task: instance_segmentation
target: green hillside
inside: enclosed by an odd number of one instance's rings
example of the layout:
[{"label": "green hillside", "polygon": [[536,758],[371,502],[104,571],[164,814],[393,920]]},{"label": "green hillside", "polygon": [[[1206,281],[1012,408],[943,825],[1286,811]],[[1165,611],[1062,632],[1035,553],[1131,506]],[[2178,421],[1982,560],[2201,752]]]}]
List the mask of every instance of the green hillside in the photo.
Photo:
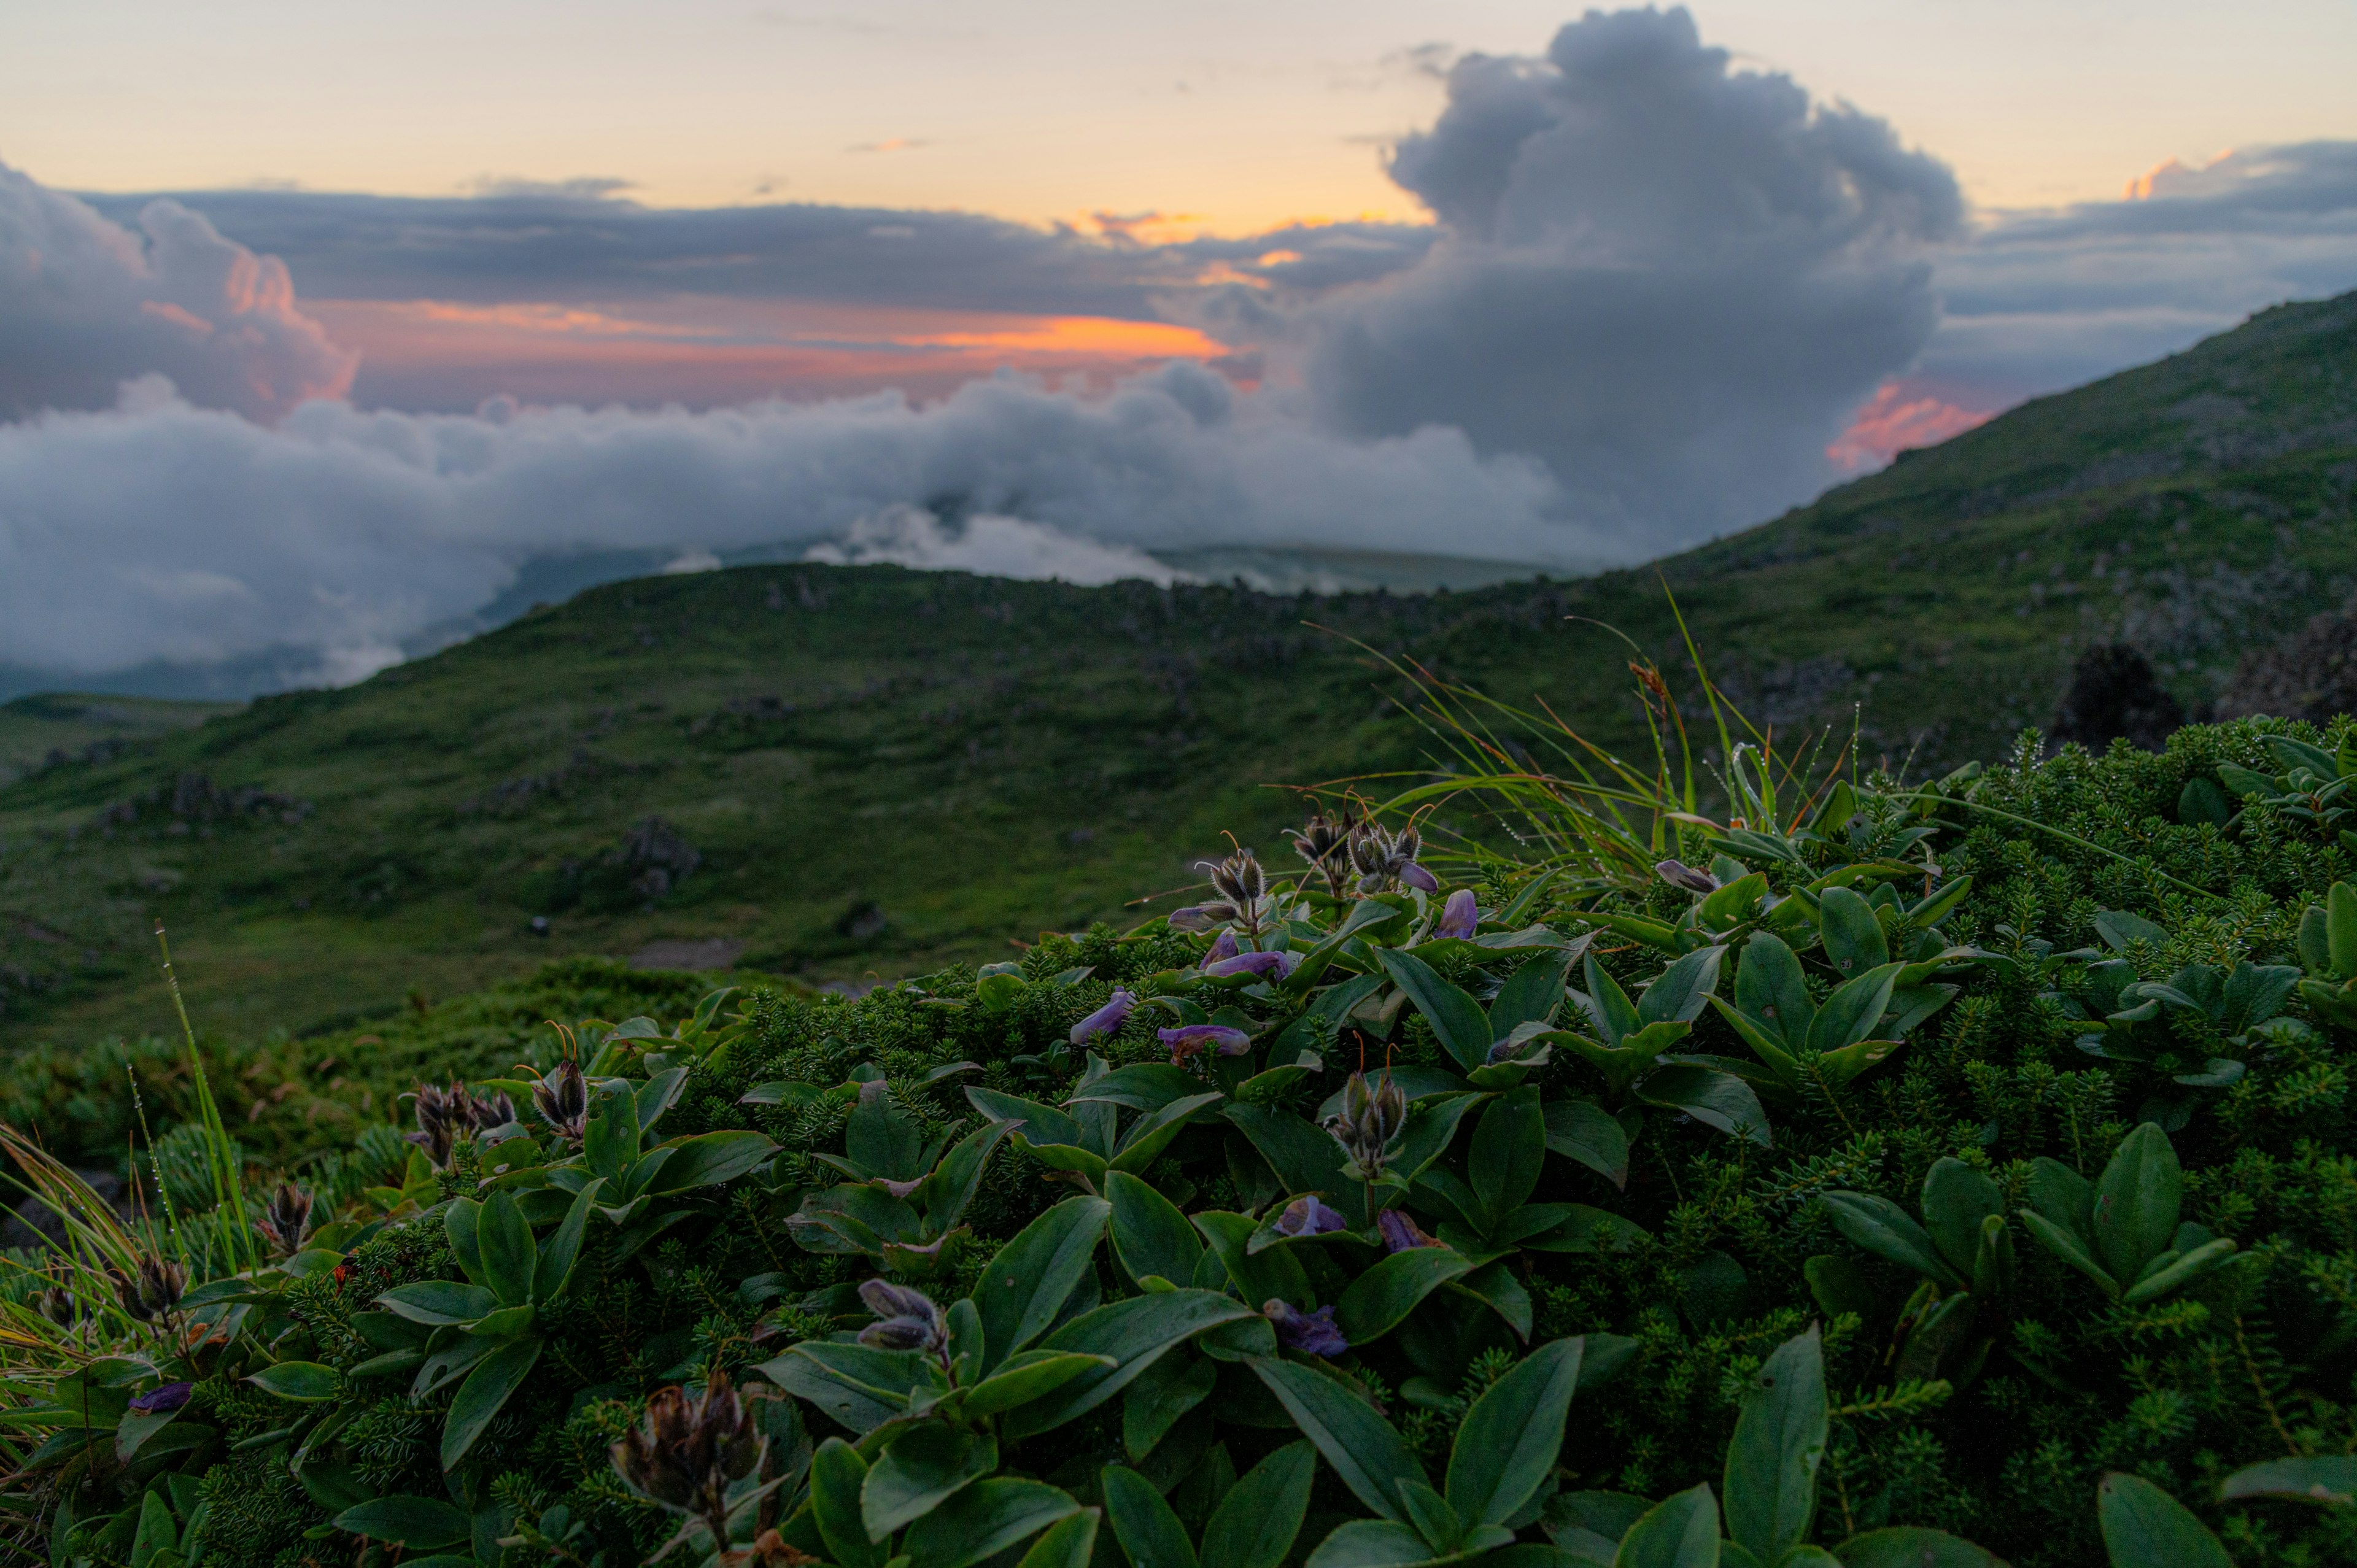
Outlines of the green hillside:
[{"label": "green hillside", "polygon": [[1299,785],[1426,761],[1429,742],[1394,703],[1406,689],[1351,639],[1514,702],[1536,697],[1606,744],[1632,746],[1641,734],[1615,627],[1676,671],[1667,580],[1721,681],[1781,732],[1857,717],[1868,747],[1922,771],[2002,751],[2020,727],[2046,721],[2076,650],[2123,635],[2150,651],[2188,708],[2200,709],[2246,647],[2281,636],[2357,587],[2357,297],[2279,308],[2171,360],[2031,404],[1767,524],[1641,571],[1415,596],[1274,597],[1225,587],[1074,587],[875,568],[761,567],[613,585],[347,691],[274,696],[201,725],[38,766],[0,788],[0,1004],[20,1039],[155,1030],[169,1016],[151,966],[153,921],[167,920],[199,1025],[240,1033],[326,1027],[496,982],[570,952],[756,968],[818,982],[909,972],[954,957],[997,958],[1039,929],[1138,918],[1131,901],[1183,886],[1225,831],[1275,853]]}]

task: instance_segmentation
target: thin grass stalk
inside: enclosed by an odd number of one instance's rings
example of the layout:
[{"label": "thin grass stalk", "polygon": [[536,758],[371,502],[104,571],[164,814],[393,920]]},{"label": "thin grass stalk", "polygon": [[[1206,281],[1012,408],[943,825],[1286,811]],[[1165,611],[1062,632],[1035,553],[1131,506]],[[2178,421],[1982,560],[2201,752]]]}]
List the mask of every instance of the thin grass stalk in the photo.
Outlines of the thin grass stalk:
[{"label": "thin grass stalk", "polygon": [[[263,1260],[260,1245],[248,1223],[236,1154],[213,1095],[170,957],[165,928],[159,920],[156,928],[165,980],[184,1030],[206,1142],[207,1166],[216,1198],[217,1213],[229,1215],[232,1225],[228,1243],[233,1273],[260,1266]],[[210,1236],[207,1250],[210,1263]]]}]

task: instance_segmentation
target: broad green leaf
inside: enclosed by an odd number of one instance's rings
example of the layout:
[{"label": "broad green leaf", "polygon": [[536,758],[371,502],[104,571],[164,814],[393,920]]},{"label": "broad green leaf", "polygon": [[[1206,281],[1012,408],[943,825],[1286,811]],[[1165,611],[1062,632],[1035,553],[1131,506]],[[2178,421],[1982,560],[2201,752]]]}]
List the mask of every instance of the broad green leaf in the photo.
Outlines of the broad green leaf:
[{"label": "broad green leaf", "polygon": [[2158,1299],[2185,1286],[2227,1262],[2237,1251],[2236,1242],[2220,1237],[2175,1260],[2165,1267],[2149,1273],[2123,1293],[2121,1300],[2129,1305]]},{"label": "broad green leaf", "polygon": [[1018,1568],[1087,1568],[1093,1560],[1101,1509],[1088,1507],[1049,1528],[1021,1559]]},{"label": "broad green leaf", "polygon": [[1727,1533],[1764,1563],[1777,1563],[1787,1551],[1807,1539],[1817,1503],[1818,1472],[1827,1440],[1829,1416],[1820,1332],[1813,1324],[1805,1333],[1785,1342],[1766,1359],[1746,1391],[1723,1469]]},{"label": "broad green leaf", "polygon": [[2081,1239],[2092,1254],[2092,1217],[2093,1196],[2092,1186],[2075,1170],[2053,1159],[2042,1156],[2033,1160],[2028,1190],[2032,1208],[2055,1225]]},{"label": "broad green leaf", "polygon": [[1451,1283],[1450,1289],[1469,1294],[1495,1311],[1519,1338],[1527,1339],[1533,1326],[1533,1305],[1527,1290],[1502,1258],[1477,1269]]},{"label": "broad green leaf", "polygon": [[517,1306],[531,1301],[537,1254],[531,1228],[517,1208],[513,1197],[505,1190],[496,1190],[482,1206],[477,1225],[477,1238],[487,1283],[503,1305]]},{"label": "broad green leaf", "polygon": [[1330,1532],[1309,1555],[1306,1568],[1394,1568],[1435,1562],[1433,1550],[1417,1531],[1405,1523],[1362,1520],[1345,1522]]},{"label": "broad green leaf", "polygon": [[1142,1461],[1178,1421],[1210,1396],[1218,1380],[1218,1366],[1212,1360],[1173,1355],[1164,1357],[1129,1385],[1124,1395],[1123,1436],[1125,1450],[1133,1461]]},{"label": "broad green leaf", "polygon": [[1546,1132],[1537,1085],[1525,1085],[1493,1100],[1484,1111],[1472,1139],[1467,1167],[1469,1183],[1482,1209],[1483,1230],[1494,1230],[1508,1213],[1526,1201],[1539,1181],[1546,1150]]},{"label": "broad green leaf", "polygon": [[1857,893],[1846,887],[1827,887],[1820,897],[1819,937],[1830,962],[1845,979],[1853,979],[1889,963],[1890,958],[1887,940],[1872,907]]},{"label": "broad green leaf", "polygon": [[1897,1205],[1878,1196],[1842,1191],[1822,1193],[1820,1199],[1837,1230],[1862,1250],[1914,1271],[1948,1287],[1960,1288],[1965,1281],[1963,1273],[1946,1264],[1932,1237]]},{"label": "broad green leaf", "polygon": [[974,1434],[937,1421],[913,1424],[893,1440],[869,1467],[860,1487],[860,1519],[870,1541],[879,1541],[933,1509],[959,1489],[996,1471],[998,1461],[997,1444],[987,1434]]},{"label": "broad green leaf", "polygon": [[1083,1134],[1078,1122],[1062,1111],[998,1091],[970,1086],[964,1090],[969,1102],[988,1121],[1005,1121],[1016,1123],[1014,1130],[1033,1145],[1081,1145]]},{"label": "broad green leaf", "polygon": [[1880,1022],[1903,964],[1886,964],[1852,978],[1827,996],[1810,1025],[1806,1048],[1820,1055],[1836,1051],[1867,1039]]},{"label": "broad green leaf", "polygon": [[1067,1103],[1107,1102],[1145,1112],[1158,1110],[1173,1101],[1200,1094],[1204,1080],[1170,1062],[1136,1062],[1117,1069],[1080,1087]]},{"label": "broad green leaf", "polygon": [[1799,1081],[1803,1074],[1797,1053],[1805,1054],[1805,1040],[1791,1047],[1763,1022],[1749,1015],[1715,995],[1710,1000],[1715,1010],[1777,1077],[1789,1083]]},{"label": "broad green leaf", "polygon": [[1193,1220],[1249,1305],[1264,1307],[1273,1298],[1304,1308],[1310,1306],[1312,1292],[1301,1262],[1288,1247],[1269,1247],[1254,1253],[1248,1244],[1258,1228],[1249,1217],[1218,1209],[1194,1214]]},{"label": "broad green leaf", "polygon": [[1612,976],[1602,968],[1592,951],[1584,959],[1584,972],[1587,992],[1578,999],[1601,1040],[1608,1046],[1617,1046],[1641,1026],[1636,1008]]},{"label": "broad green leaf", "polygon": [[1614,1568],[1717,1568],[1720,1559],[1717,1504],[1707,1483],[1701,1483],[1656,1505],[1638,1519],[1622,1537],[1614,1559]]},{"label": "broad green leaf", "polygon": [[1017,1353],[991,1375],[970,1388],[961,1408],[967,1418],[978,1418],[999,1413],[1043,1397],[1082,1373],[1114,1365],[1107,1357],[1032,1351]]},{"label": "broad green leaf", "polygon": [[1404,1507],[1415,1529],[1435,1553],[1454,1553],[1469,1533],[1448,1500],[1426,1482],[1404,1478],[1398,1485]]},{"label": "broad green leaf", "polygon": [[926,1174],[925,1140],[922,1123],[900,1107],[888,1087],[878,1079],[859,1086],[858,1099],[846,1122],[844,1134],[845,1157],[866,1175],[903,1181],[914,1180]]},{"label": "broad green leaf", "polygon": [[1402,950],[1380,947],[1374,953],[1387,973],[1426,1019],[1439,1041],[1461,1067],[1469,1069],[1484,1065],[1493,1040],[1489,1017],[1469,993],[1443,979],[1422,960]]},{"label": "broad green leaf", "polygon": [[1100,1473],[1106,1518],[1133,1568],[1196,1568],[1197,1556],[1178,1519],[1152,1483],[1134,1470],[1121,1466],[1108,1466]]},{"label": "broad green leaf", "polygon": [[908,1530],[901,1541],[902,1553],[925,1568],[965,1568],[987,1559],[1053,1524],[1081,1513],[1081,1505],[1062,1490],[1035,1479],[1003,1477],[979,1481],[964,1488]]},{"label": "broad green leaf", "polygon": [[1182,1284],[1191,1280],[1205,1246],[1178,1208],[1135,1175],[1121,1171],[1108,1175],[1104,1194],[1111,1203],[1111,1226],[1115,1254],[1133,1281],[1153,1275]]},{"label": "broad green leaf", "polygon": [[1049,1329],[1090,1264],[1114,1207],[1103,1198],[1074,1196],[1048,1209],[1001,1248],[974,1290],[985,1333],[984,1371],[989,1371]]},{"label": "broad green leaf", "polygon": [[690,1137],[670,1146],[673,1154],[646,1189],[656,1194],[676,1193],[700,1187],[725,1185],[748,1175],[775,1154],[778,1144],[760,1133],[742,1130],[722,1130]]},{"label": "broad green leaf", "polygon": [[1772,933],[1762,931],[1754,935],[1745,946],[1735,985],[1735,1007],[1760,1026],[1770,1035],[1771,1043],[1789,1054],[1804,1049],[1816,1008],[1809,992],[1800,961],[1788,944]]},{"label": "broad green leaf", "polygon": [[1903,1527],[1875,1530],[1851,1538],[1834,1551],[1841,1568],[2007,1568],[2005,1563],[1987,1551],[1946,1532],[1930,1529]]},{"label": "broad green leaf", "polygon": [[[2125,911],[2102,911],[2093,917],[2093,923],[2101,939],[2115,951],[2126,953],[2133,942],[2143,941],[2158,947],[2167,942],[2168,933],[2164,929],[2145,918]],[[2244,793],[2230,780],[2228,786],[2238,794]],[[2235,772],[2247,775],[2247,770],[2236,768]]]},{"label": "broad green leaf", "polygon": [[435,1326],[476,1321],[499,1305],[493,1293],[481,1287],[443,1281],[424,1281],[385,1291],[375,1299],[377,1305],[412,1322]]},{"label": "broad green leaf", "polygon": [[1317,1455],[1313,1444],[1304,1439],[1287,1444],[1266,1456],[1231,1488],[1203,1527],[1201,1561],[1217,1568],[1282,1568],[1305,1520],[1316,1476]]},{"label": "broad green leaf", "polygon": [[1394,1147],[1391,1173],[1411,1182],[1448,1151],[1461,1119],[1485,1097],[1470,1092],[1449,1092],[1420,1098],[1412,1090],[1405,1128]]},{"label": "broad green leaf", "polygon": [[1989,1177],[1952,1155],[1934,1162],[1922,1187],[1923,1226],[1943,1259],[1962,1276],[1969,1276],[1979,1250],[1982,1224],[1986,1218],[2004,1214],[2003,1194]]},{"label": "broad green leaf", "polygon": [[1691,1023],[1702,1013],[1717,984],[1719,968],[1727,949],[1712,945],[1686,954],[1674,962],[1646,988],[1636,1007],[1639,1026],[1667,1022]]},{"label": "broad green leaf", "polygon": [[444,1215],[445,1234],[466,1278],[474,1284],[488,1287],[490,1281],[482,1264],[479,1234],[479,1220],[482,1206],[479,1200],[459,1197],[452,1201]]},{"label": "broad green leaf", "polygon": [[2192,1513],[2164,1490],[2141,1477],[2115,1472],[2105,1477],[2098,1487],[2098,1519],[2113,1568],[2233,1568],[2216,1536]]},{"label": "broad green leaf", "polygon": [[1408,1523],[1396,1486],[1401,1479],[1426,1480],[1422,1468],[1397,1433],[1370,1403],[1331,1378],[1297,1364],[1270,1359],[1254,1359],[1248,1363],[1339,1477],[1365,1505],[1394,1523]]},{"label": "broad green leaf", "polygon": [[1435,1289],[1469,1273],[1472,1266],[1469,1260],[1450,1248],[1417,1247],[1389,1254],[1358,1275],[1334,1302],[1336,1325],[1352,1346],[1365,1346],[1394,1328]]},{"label": "broad green leaf", "polygon": [[336,1398],[340,1379],[335,1369],[317,1362],[290,1360],[262,1369],[245,1380],[276,1397],[298,1402],[321,1402]]},{"label": "broad green leaf", "polygon": [[2346,882],[2336,881],[2327,894],[2327,947],[2330,962],[2330,972],[2337,980],[2357,975],[2357,887]]},{"label": "broad green leaf", "polygon": [[1222,1114],[1245,1135],[1290,1193],[1319,1193],[1355,1227],[1366,1223],[1359,1184],[1344,1179],[1340,1168],[1345,1156],[1337,1142],[1321,1129],[1288,1111],[1258,1105],[1229,1104]]},{"label": "broad green leaf", "polygon": [[1505,1039],[1522,1024],[1551,1021],[1564,1000],[1566,977],[1571,956],[1566,950],[1544,950],[1508,977],[1487,1011],[1492,1041]]},{"label": "broad green leaf", "polygon": [[964,1135],[943,1155],[913,1196],[913,1201],[922,1209],[927,1235],[940,1238],[955,1227],[977,1189],[991,1153],[1012,1130],[1003,1123],[988,1123]]},{"label": "broad green leaf", "polygon": [[813,1456],[810,1479],[813,1518],[829,1556],[843,1568],[880,1568],[888,1554],[869,1541],[863,1518],[862,1495],[869,1466],[851,1445],[837,1438],[829,1438]]},{"label": "broad green leaf", "polygon": [[1213,1091],[1180,1099],[1136,1118],[1125,1132],[1108,1167],[1134,1175],[1147,1168],[1183,1130],[1191,1118],[1225,1098],[1221,1092]]},{"label": "broad green leaf", "polygon": [[1579,1337],[1558,1338],[1534,1349],[1474,1402],[1458,1428],[1447,1473],[1447,1499],[1465,1526],[1504,1525],[1523,1509],[1554,1468],[1580,1370],[1584,1343]]},{"label": "broad green leaf", "polygon": [[503,1345],[478,1362],[460,1385],[447,1417],[440,1449],[441,1466],[447,1473],[464,1458],[540,1358],[544,1341],[535,1337]]},{"label": "broad green leaf", "polygon": [[641,1140],[678,1098],[684,1085],[687,1070],[683,1066],[657,1072],[636,1089],[632,1101]]},{"label": "broad green leaf", "polygon": [[2092,1255],[2082,1237],[2055,1224],[2040,1212],[2025,1211],[2020,1217],[2033,1236],[2050,1251],[2091,1279],[2111,1298],[2118,1299],[2122,1288]]},{"label": "broad green leaf", "polygon": [[1590,1100],[1556,1099],[1546,1101],[1544,1111],[1547,1149],[1588,1166],[1619,1187],[1625,1187],[1628,1174],[1629,1143],[1625,1130],[1604,1107]]},{"label": "broad green leaf", "polygon": [[558,1229],[539,1250],[532,1294],[533,1301],[544,1305],[558,1299],[566,1288],[580,1250],[589,1212],[602,1186],[602,1178],[593,1178],[575,1197]]},{"label": "broad green leaf", "polygon": [[2135,1280],[2151,1260],[2169,1248],[2178,1225],[2183,1181],[2178,1157],[2164,1131],[2155,1122],[2140,1122],[2123,1141],[2097,1182],[2091,1225],[2097,1255],[2113,1278],[2125,1283]]},{"label": "broad green leaf", "polygon": [[1656,1069],[1639,1081],[1636,1096],[1646,1102],[1683,1111],[1697,1121],[1764,1147],[1770,1146],[1772,1135],[1763,1108],[1751,1086],[1731,1073],[1685,1062],[1674,1062]]},{"label": "broad green leaf", "polygon": [[1251,1307],[1207,1290],[1181,1289],[1125,1299],[1086,1312],[1052,1332],[1041,1345],[1044,1349],[1110,1357],[1114,1366],[1076,1377],[1045,1397],[1009,1412],[1003,1422],[1003,1435],[1010,1439],[1047,1431],[1092,1409],[1120,1391],[1169,1349],[1203,1330],[1259,1315]]},{"label": "broad green leaf", "polygon": [[472,1530],[469,1516],[447,1501],[409,1495],[395,1495],[371,1498],[344,1510],[332,1521],[339,1530],[414,1549],[430,1549],[468,1541]]},{"label": "broad green leaf", "polygon": [[2225,1478],[2221,1487],[2221,1498],[2231,1500],[2257,1497],[2292,1498],[2330,1505],[2346,1505],[2357,1499],[2357,1456],[2337,1455],[2313,1458],[2291,1458],[2265,1462],[2240,1469]]}]

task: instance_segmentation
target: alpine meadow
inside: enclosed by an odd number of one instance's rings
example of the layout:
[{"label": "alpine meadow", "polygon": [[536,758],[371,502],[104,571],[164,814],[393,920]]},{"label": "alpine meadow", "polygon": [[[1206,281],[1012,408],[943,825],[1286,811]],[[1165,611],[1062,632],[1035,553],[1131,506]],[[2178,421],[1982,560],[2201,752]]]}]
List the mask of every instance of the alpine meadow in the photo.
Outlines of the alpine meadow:
[{"label": "alpine meadow", "polygon": [[882,566],[779,564],[609,583],[355,685],[209,704],[49,693],[0,709],[0,1139],[22,1197],[0,1282],[0,1535],[10,1559],[70,1568],[2325,1568],[2357,1556],[2357,295],[2275,307],[2179,355],[2021,406],[1766,523],[1638,570],[1430,593],[1262,594],[1239,582],[1076,585]]}]

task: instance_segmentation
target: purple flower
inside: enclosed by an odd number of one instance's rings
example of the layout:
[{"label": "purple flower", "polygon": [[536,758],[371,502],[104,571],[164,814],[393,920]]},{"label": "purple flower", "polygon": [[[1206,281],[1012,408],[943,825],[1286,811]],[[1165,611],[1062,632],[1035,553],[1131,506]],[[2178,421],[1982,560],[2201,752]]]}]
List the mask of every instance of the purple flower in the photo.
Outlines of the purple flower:
[{"label": "purple flower", "polygon": [[1334,1322],[1334,1308],[1328,1305],[1312,1313],[1303,1313],[1278,1298],[1266,1302],[1264,1312],[1275,1326],[1279,1340],[1287,1348],[1329,1359],[1350,1350],[1350,1343]]},{"label": "purple flower", "polygon": [[1236,956],[1240,950],[1233,930],[1222,929],[1205,956],[1205,961],[1223,961]]},{"label": "purple flower", "polygon": [[1075,1025],[1070,1033],[1069,1039],[1073,1046],[1082,1046],[1097,1035],[1114,1035],[1123,1027],[1135,1003],[1135,998],[1125,989],[1114,989],[1108,1003]]},{"label": "purple flower", "polygon": [[1249,972],[1265,978],[1273,974],[1278,978],[1286,977],[1299,963],[1299,955],[1289,951],[1254,951],[1235,954],[1203,965],[1200,972],[1208,977],[1222,977]]},{"label": "purple flower", "polygon": [[1434,875],[1416,861],[1411,860],[1400,865],[1397,873],[1398,879],[1403,885],[1430,893],[1438,891],[1439,884]]},{"label": "purple flower", "polygon": [[194,1386],[189,1380],[167,1383],[145,1394],[134,1398],[128,1402],[130,1409],[144,1413],[160,1413],[178,1410],[188,1402]]},{"label": "purple flower", "polygon": [[1238,1056],[1250,1048],[1250,1038],[1243,1031],[1222,1026],[1204,1024],[1185,1026],[1157,1031],[1157,1038],[1169,1048],[1174,1065],[1184,1065],[1186,1059],[1208,1049],[1222,1056]]},{"label": "purple flower", "polygon": [[1409,1216],[1396,1209],[1385,1209],[1378,1216],[1377,1226],[1388,1252],[1396,1252],[1417,1248],[1438,1247],[1444,1244],[1422,1230]]},{"label": "purple flower", "polygon": [[1214,906],[1190,906],[1173,909],[1167,918],[1167,923],[1173,929],[1190,931],[1205,930],[1232,913],[1224,906],[1217,906],[1218,914],[1213,913]]},{"label": "purple flower", "polygon": [[1472,889],[1461,888],[1448,896],[1440,917],[1432,932],[1435,938],[1471,939],[1477,928],[1479,914],[1476,897]]},{"label": "purple flower", "polygon": [[1282,1211],[1274,1227],[1278,1234],[1290,1238],[1330,1233],[1347,1228],[1342,1216],[1313,1194],[1297,1198]]}]

